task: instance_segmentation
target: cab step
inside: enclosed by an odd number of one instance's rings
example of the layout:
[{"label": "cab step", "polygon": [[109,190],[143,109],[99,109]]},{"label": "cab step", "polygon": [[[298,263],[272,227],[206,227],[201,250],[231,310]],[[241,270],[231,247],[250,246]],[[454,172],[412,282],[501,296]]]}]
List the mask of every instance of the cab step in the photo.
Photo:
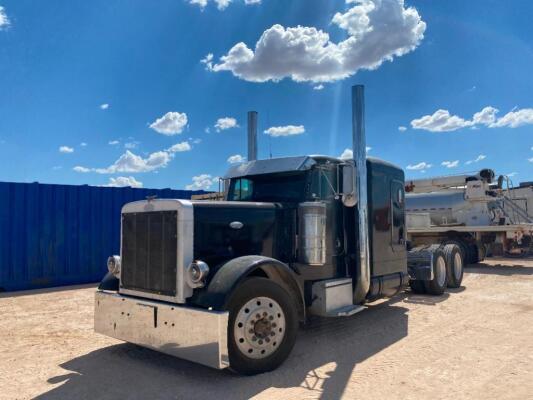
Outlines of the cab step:
[{"label": "cab step", "polygon": [[324,316],[331,317],[346,317],[351,316],[360,312],[368,308],[369,307],[358,305],[350,305],[331,311]]},{"label": "cab step", "polygon": [[352,279],[343,278],[341,279],[332,279],[315,282],[312,287],[312,291],[313,301],[310,310],[311,314],[323,317],[332,317],[351,316],[363,310],[368,307],[353,304],[353,294]]}]

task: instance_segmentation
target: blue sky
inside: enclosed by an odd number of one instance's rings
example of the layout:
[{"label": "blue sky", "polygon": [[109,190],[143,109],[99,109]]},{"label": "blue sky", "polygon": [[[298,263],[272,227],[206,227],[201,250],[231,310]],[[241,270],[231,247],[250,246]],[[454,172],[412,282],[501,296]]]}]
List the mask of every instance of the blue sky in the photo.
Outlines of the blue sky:
[{"label": "blue sky", "polygon": [[378,0],[361,2],[338,0],[278,0],[246,1],[184,0],[69,0],[0,0],[0,181],[106,185],[141,184],[151,188],[216,188],[214,177],[223,175],[231,162],[246,156],[246,111],[258,110],[260,128],[259,157],[311,154],[341,155],[350,144],[350,86],[356,83],[366,84],[366,117],[369,154],[398,164],[413,178],[493,168],[500,174],[512,174],[514,182],[533,180],[533,28],[531,24],[532,1],[422,1]]}]

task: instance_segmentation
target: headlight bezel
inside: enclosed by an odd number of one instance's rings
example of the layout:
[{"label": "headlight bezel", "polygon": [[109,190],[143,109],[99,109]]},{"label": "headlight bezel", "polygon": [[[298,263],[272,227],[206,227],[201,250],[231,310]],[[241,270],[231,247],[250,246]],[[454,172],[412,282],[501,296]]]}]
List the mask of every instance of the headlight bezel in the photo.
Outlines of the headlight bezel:
[{"label": "headlight bezel", "polygon": [[210,271],[209,266],[204,262],[200,260],[196,260],[189,264],[186,270],[186,274],[187,284],[192,288],[201,288],[205,286],[205,279],[208,275]]}]

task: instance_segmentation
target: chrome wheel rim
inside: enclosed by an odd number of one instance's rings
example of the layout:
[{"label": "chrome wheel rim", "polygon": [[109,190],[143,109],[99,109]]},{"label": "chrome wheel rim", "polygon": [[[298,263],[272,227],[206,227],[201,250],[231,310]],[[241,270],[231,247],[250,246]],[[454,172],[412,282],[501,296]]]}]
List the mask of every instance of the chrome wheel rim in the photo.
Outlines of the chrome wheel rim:
[{"label": "chrome wheel rim", "polygon": [[454,263],[453,270],[455,279],[458,280],[461,278],[462,271],[463,267],[463,263],[462,258],[460,253],[456,253],[454,257]]},{"label": "chrome wheel rim", "polygon": [[260,359],[268,357],[275,352],[280,345],[285,335],[286,322],[284,312],[278,303],[273,299],[266,297],[257,297],[250,300],[243,305],[237,314],[234,325],[234,339],[237,346],[241,353],[250,358],[255,359]]},{"label": "chrome wheel rim", "polygon": [[436,268],[437,276],[437,281],[440,287],[444,286],[446,279],[446,265],[445,261],[443,257],[438,257],[437,262]]}]

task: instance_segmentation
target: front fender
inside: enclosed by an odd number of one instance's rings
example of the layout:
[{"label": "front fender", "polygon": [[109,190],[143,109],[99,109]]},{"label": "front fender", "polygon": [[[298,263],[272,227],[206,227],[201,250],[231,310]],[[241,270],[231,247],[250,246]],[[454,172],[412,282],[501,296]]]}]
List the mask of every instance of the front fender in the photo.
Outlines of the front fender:
[{"label": "front fender", "polygon": [[98,290],[114,291],[118,292],[119,288],[119,279],[115,277],[112,273],[108,272],[107,272],[98,287]]},{"label": "front fender", "polygon": [[258,275],[267,277],[286,289],[293,297],[298,309],[299,315],[301,321],[305,321],[305,311],[303,291],[296,278],[295,273],[289,266],[278,260],[262,256],[243,256],[229,261],[222,265],[218,270],[206,289],[201,292],[196,299],[195,303],[204,307],[211,307],[216,310],[225,310],[230,296],[237,286],[245,279],[250,276]]}]

